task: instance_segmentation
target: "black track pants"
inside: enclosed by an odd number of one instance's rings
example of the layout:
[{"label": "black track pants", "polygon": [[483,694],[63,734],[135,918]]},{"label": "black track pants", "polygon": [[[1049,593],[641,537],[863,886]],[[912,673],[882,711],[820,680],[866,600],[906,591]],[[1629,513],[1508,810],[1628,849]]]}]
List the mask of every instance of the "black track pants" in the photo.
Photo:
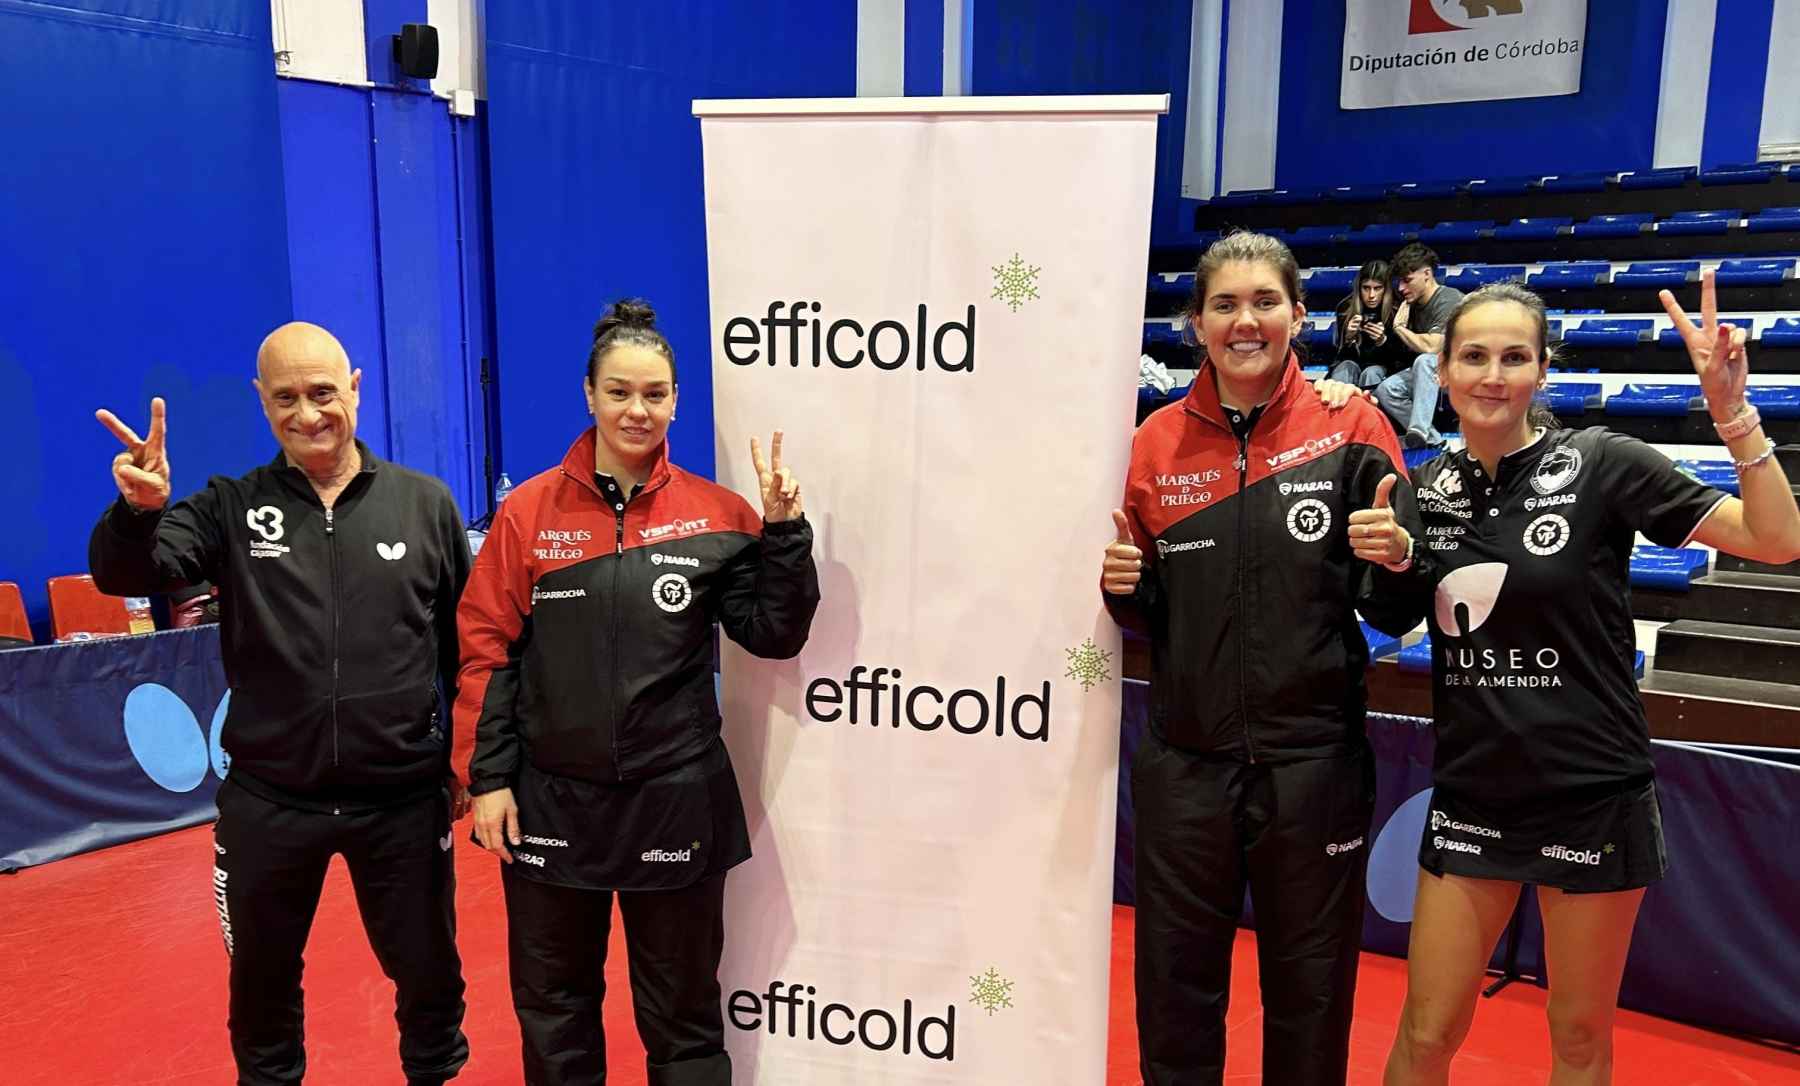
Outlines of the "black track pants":
[{"label": "black track pants", "polygon": [[[506,867],[503,876],[508,917],[511,987],[523,1042],[524,1081],[530,1086],[602,1086],[606,1081],[605,1041],[601,1013],[605,984],[603,970],[611,924],[613,891],[571,888],[536,882]],[[624,924],[636,1024],[646,1051],[648,1086],[731,1086],[731,1066],[724,1044],[718,968],[723,946],[723,873],[674,891],[622,891],[617,894]]]},{"label": "black track pants", "polygon": [[1131,771],[1136,812],[1136,991],[1142,1077],[1147,1086],[1215,1086],[1222,1081],[1232,951],[1246,883],[1254,904],[1264,1020],[1262,1081],[1269,1086],[1327,1086],[1344,1083],[1361,935],[1368,836],[1373,810],[1373,761],[1366,748],[1353,756],[1270,766],[1195,758],[1146,735]]},{"label": "black track pants", "polygon": [[302,957],[331,855],[344,855],[367,936],[383,971],[395,984],[402,1068],[412,1081],[435,1082],[454,1076],[467,1060],[468,1044],[462,1030],[464,984],[455,940],[454,879],[447,800],[440,795],[399,807],[355,814],[333,815],[277,805],[227,781],[218,792],[219,819],[215,826],[213,892],[229,957],[229,1030],[240,1086],[301,1083],[304,1075]]}]

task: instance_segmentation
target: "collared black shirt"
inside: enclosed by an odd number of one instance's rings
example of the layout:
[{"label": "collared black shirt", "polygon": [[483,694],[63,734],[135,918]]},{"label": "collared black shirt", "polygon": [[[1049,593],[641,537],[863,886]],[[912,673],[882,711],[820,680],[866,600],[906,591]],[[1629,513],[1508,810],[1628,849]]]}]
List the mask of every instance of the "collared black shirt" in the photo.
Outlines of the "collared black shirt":
[{"label": "collared black shirt", "polygon": [[1436,595],[1428,617],[1433,645],[1437,787],[1478,801],[1512,803],[1623,786],[1652,776],[1648,730],[1634,676],[1635,637],[1629,599],[1628,562],[1637,532],[1662,545],[1685,546],[1701,523],[1727,496],[1680,473],[1666,457],[1636,439],[1595,428],[1551,431],[1501,460],[1494,479],[1466,452],[1449,453],[1420,467],[1415,481],[1425,534],[1417,550],[1429,564]]}]

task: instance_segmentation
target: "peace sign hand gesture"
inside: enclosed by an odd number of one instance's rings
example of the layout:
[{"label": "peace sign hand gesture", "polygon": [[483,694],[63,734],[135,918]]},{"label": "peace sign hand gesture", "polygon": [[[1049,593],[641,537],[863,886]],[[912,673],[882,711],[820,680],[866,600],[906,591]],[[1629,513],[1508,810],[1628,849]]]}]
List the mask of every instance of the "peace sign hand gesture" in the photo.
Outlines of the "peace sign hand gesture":
[{"label": "peace sign hand gesture", "polygon": [[765,461],[758,438],[751,437],[751,450],[754,466],[757,473],[766,523],[776,523],[798,518],[803,514],[799,484],[789,469],[781,465],[783,431],[776,429],[771,440],[769,458]]},{"label": "peace sign hand gesture", "polygon": [[151,400],[151,419],[148,437],[142,438],[108,409],[96,411],[96,418],[119,439],[126,449],[114,458],[112,474],[121,496],[136,511],[160,510],[168,503],[170,492],[170,467],[165,447],[166,409],[164,401],[159,397]]},{"label": "peace sign hand gesture", "polygon": [[1737,416],[1744,408],[1747,377],[1746,329],[1718,322],[1714,271],[1709,269],[1701,274],[1701,325],[1696,327],[1669,290],[1662,290],[1659,295],[1662,304],[1684,341],[1712,416],[1716,422],[1725,422]]}]

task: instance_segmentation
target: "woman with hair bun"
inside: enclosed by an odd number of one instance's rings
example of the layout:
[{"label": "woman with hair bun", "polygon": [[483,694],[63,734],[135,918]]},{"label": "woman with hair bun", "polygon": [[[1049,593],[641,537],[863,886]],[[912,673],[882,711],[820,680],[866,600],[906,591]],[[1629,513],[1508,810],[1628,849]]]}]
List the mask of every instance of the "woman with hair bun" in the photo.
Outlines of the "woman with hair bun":
[{"label": "woman with hair bun", "polygon": [[728,1086],[732,1073],[724,1045],[719,982],[725,872],[751,855],[745,815],[721,729],[712,668],[715,626],[753,655],[792,658],[805,643],[820,594],[798,482],[782,463],[782,431],[751,447],[764,509],[760,516],[738,494],[670,464],[666,437],[677,399],[674,353],[647,304],[630,299],[611,306],[596,328],[583,387],[594,425],[577,439],[560,466],[522,483],[499,509],[457,613],[462,657],[455,735],[473,739],[454,760],[468,768],[478,843],[503,861],[511,988],[522,1033],[525,1083],[590,1086],[607,1079],[602,1018],[603,974],[614,892],[624,921],[635,1014],[652,1085]]}]

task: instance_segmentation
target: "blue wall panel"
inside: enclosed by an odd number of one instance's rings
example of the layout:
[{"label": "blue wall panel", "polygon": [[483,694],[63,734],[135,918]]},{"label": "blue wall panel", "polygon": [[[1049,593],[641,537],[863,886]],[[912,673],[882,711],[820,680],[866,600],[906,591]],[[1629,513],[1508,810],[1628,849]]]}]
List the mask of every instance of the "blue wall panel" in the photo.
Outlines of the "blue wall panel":
[{"label": "blue wall panel", "polygon": [[1701,159],[1702,167],[1751,162],[1757,160],[1775,0],[1718,0]]},{"label": "blue wall panel", "polygon": [[142,425],[151,394],[170,398],[170,455],[178,493],[193,490],[212,472],[239,472],[271,456],[274,446],[250,386],[255,350],[264,334],[291,315],[286,223],[268,5],[235,0],[94,0],[45,4],[0,0],[0,99],[13,104],[5,116],[7,151],[0,159],[0,288],[8,315],[0,324],[0,395],[10,408],[0,439],[7,466],[0,483],[10,525],[0,544],[0,579],[18,580],[41,635],[45,629],[45,578],[86,569],[86,537],[114,490],[107,467],[120,446],[91,416],[103,405]]},{"label": "blue wall panel", "polygon": [[1167,239],[1183,230],[1179,206],[1188,75],[1191,0],[1149,0],[1124,6],[1106,0],[999,0],[977,3],[973,20],[972,95],[1132,94],[1170,93],[1170,112],[1159,121],[1152,240]]},{"label": "blue wall panel", "polygon": [[458,220],[455,157],[446,103],[425,95],[377,88],[371,94],[381,292],[392,459],[446,481],[463,510],[472,511],[467,373],[462,363],[459,258],[456,246]]},{"label": "blue wall panel", "polygon": [[904,95],[909,96],[937,96],[943,93],[944,0],[906,0],[904,15]]},{"label": "blue wall panel", "polygon": [[354,367],[362,370],[358,434],[380,457],[390,457],[388,394],[377,253],[369,92],[361,89],[282,78],[277,85],[286,185],[294,317],[324,326],[343,343]]},{"label": "blue wall panel", "polygon": [[701,146],[690,103],[695,98],[849,96],[855,93],[855,5],[837,0],[798,0],[788,3],[724,4],[694,0],[642,5],[598,5],[513,0],[487,6],[492,201],[502,463],[514,482],[555,465],[587,420],[580,388],[593,325],[606,303],[623,296],[642,295],[656,306],[679,361],[681,409],[671,432],[672,457],[688,469],[711,476],[714,464]]},{"label": "blue wall panel", "polygon": [[[1580,93],[1567,96],[1349,111],[1338,108],[1345,18],[1341,6],[1291,0],[1284,7],[1276,185],[1288,188],[1319,188],[1340,185],[1641,169],[1652,166],[1667,0],[1639,0],[1626,4],[1591,0]],[[1248,17],[1245,2],[1233,3],[1233,18]]]}]

